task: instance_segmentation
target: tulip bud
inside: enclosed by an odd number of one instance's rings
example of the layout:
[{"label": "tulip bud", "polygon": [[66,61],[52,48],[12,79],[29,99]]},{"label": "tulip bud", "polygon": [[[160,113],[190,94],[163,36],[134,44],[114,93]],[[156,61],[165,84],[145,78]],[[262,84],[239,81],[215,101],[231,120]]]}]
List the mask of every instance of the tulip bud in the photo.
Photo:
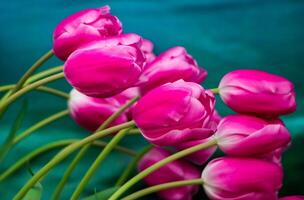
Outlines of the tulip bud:
[{"label": "tulip bud", "polygon": [[174,145],[192,140],[197,140],[209,137],[214,131],[208,127],[214,111],[215,99],[212,93],[203,89],[199,84],[179,80],[173,83],[169,83],[153,89],[140,99],[133,109],[133,117],[136,124],[142,132],[144,137],[149,141],[154,144],[162,146],[165,145]]},{"label": "tulip bud", "polygon": [[138,84],[140,87],[142,93],[145,93],[150,90],[163,84],[176,81],[182,78],[184,81],[200,83],[207,77],[207,73],[204,69],[200,68],[197,63],[186,51],[183,47],[174,47],[159,55],[154,61],[147,65],[146,65],[142,74],[140,77]]},{"label": "tulip bud", "polygon": [[72,15],[60,22],[54,31],[53,36],[54,45],[53,49],[55,54],[62,60],[66,60],[70,54],[82,45],[86,44],[86,43],[110,36],[119,35],[122,31],[122,27],[121,23],[118,18],[110,14],[110,6],[105,6],[95,9],[91,9],[83,10]]},{"label": "tulip bud", "polygon": [[[121,102],[117,98],[118,94],[116,97],[104,98],[96,98],[87,96],[81,93],[74,89],[70,92],[70,98],[68,104],[71,115],[74,120],[81,126],[85,128],[90,131],[95,131],[102,123],[122,106]],[[117,125],[127,121],[127,113],[123,113],[115,120],[109,125],[111,126]]]},{"label": "tulip bud", "polygon": [[257,156],[264,155],[273,151],[279,148],[287,146],[291,139],[290,135],[288,131],[284,125],[278,121],[267,121],[263,119],[252,116],[242,115],[231,115],[222,119],[214,136],[218,142],[218,146],[222,151],[228,155],[237,156]]},{"label": "tulip bud", "polygon": [[[163,183],[186,180],[195,179],[200,177],[200,171],[190,164],[182,160],[177,160],[172,162],[171,162],[160,168],[156,170],[144,178],[144,181],[150,186],[158,185]],[[198,191],[198,185],[190,185],[186,186],[159,191],[158,194],[162,199],[167,200],[191,200],[193,195]],[[170,153],[163,149],[159,148],[154,148],[147,153],[146,153],[144,157],[139,161],[138,167],[139,171],[142,171],[152,165],[161,160],[166,158],[166,157],[170,156]]]},{"label": "tulip bud", "polygon": [[144,54],[146,58],[146,62],[147,64],[152,62],[155,58],[156,57],[154,53],[153,52],[154,45],[153,44],[150,40],[144,39],[143,38],[142,43],[140,48],[143,53]]},{"label": "tulip bud", "polygon": [[276,116],[291,113],[296,110],[296,105],[294,87],[292,83],[286,79],[282,77],[261,71],[255,70],[237,70],[227,73],[222,79],[219,85],[219,92],[222,99],[231,109],[237,112],[242,113],[247,113],[257,115],[266,116]]},{"label": "tulip bud", "polygon": [[138,47],[141,41],[141,37],[135,34],[126,34],[117,36],[93,42],[78,49],[71,54],[64,65],[64,71],[67,81],[80,92],[89,96],[106,98],[113,96],[134,85],[137,81],[141,73],[144,62],[144,58],[142,53]]},{"label": "tulip bud", "polygon": [[304,200],[304,196],[289,196],[285,197],[279,198],[279,200]]},{"label": "tulip bud", "polygon": [[202,176],[204,183],[203,187],[204,187],[206,193],[211,200],[260,200],[277,200],[277,194],[282,185],[283,171],[278,165],[263,160],[246,158],[240,158],[220,157],[209,162],[203,171]]}]

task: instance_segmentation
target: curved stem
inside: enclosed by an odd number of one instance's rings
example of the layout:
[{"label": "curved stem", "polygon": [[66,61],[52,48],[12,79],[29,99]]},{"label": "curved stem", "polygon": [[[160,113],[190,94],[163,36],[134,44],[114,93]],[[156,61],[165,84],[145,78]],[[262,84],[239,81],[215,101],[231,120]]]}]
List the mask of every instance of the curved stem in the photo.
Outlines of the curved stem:
[{"label": "curved stem", "polygon": [[77,200],[79,197],[81,193],[89,181],[90,179],[107,156],[118,143],[127,133],[129,129],[127,128],[128,129],[124,129],[118,132],[108,144],[101,152],[91,166],[87,171],[86,173],[75,190],[71,197],[71,200]]},{"label": "curved stem", "polygon": [[[39,148],[29,153],[25,156],[17,161],[9,168],[0,175],[0,182],[4,180],[29,161],[33,159],[43,153],[48,151],[62,146],[66,146],[75,142],[80,141],[79,139],[66,139],[68,140],[55,141],[57,142],[50,143]],[[117,145],[114,149],[117,151],[124,153],[130,156],[136,156],[137,154],[136,152],[132,150],[122,146]],[[91,144],[93,144],[93,146],[104,147],[108,144],[107,143],[102,141],[95,141]]]},{"label": "curved stem", "polygon": [[214,94],[219,94],[220,89],[218,88],[214,88],[209,90]]},{"label": "curved stem", "polygon": [[[39,86],[41,87],[36,88],[36,90],[47,93],[57,96],[67,99],[69,98],[69,94],[65,92],[52,88],[44,86]],[[5,85],[0,87],[0,92],[12,89],[13,87],[14,89],[14,84],[9,84],[11,85]]]},{"label": "curved stem", "polygon": [[[87,146],[82,147],[82,148],[76,156],[68,167],[59,183],[56,188],[52,199],[59,199],[60,196],[69,177],[72,173],[87,151],[89,149],[90,145],[90,144],[85,145]],[[105,121],[100,126],[95,132],[101,131],[102,130],[106,128],[118,117],[127,109],[137,101],[139,97],[135,97],[132,99],[123,106],[118,110],[114,113]]]},{"label": "curved stem", "polygon": [[25,94],[47,83],[60,79],[64,77],[64,75],[63,73],[59,73],[54,75],[53,75],[46,78],[38,81],[27,86],[26,86],[19,90],[15,93],[9,96],[8,98],[1,102],[0,107],[0,113],[1,115],[3,111],[4,112],[7,106],[12,103],[20,97]]},{"label": "curved stem", "polygon": [[152,147],[151,145],[150,145],[146,147],[135,156],[137,157],[134,157],[132,161],[131,161],[123,172],[119,179],[117,181],[115,185],[116,186],[121,186],[124,182],[125,184],[125,182],[131,173],[132,171],[136,166],[138,162]]},{"label": "curved stem", "polygon": [[113,194],[109,199],[110,200],[116,200],[126,191],[132,186],[145,177],[154,171],[167,164],[173,161],[181,158],[188,155],[200,150],[208,148],[217,144],[215,139],[212,140],[209,140],[208,142],[196,145],[178,152],[152,165],[139,173],[131,179],[128,181]]},{"label": "curved stem", "polygon": [[161,184],[146,188],[131,194],[121,199],[124,200],[134,200],[149,194],[163,190],[184,186],[193,185],[200,185],[204,183],[202,179],[194,179],[190,180],[177,181]]},{"label": "curved stem", "polygon": [[137,96],[135,97],[129,101],[118,110],[111,115],[108,119],[103,122],[103,124],[95,131],[99,131],[102,130],[106,128],[117,118],[131,106],[141,97]]},{"label": "curved stem", "polygon": [[12,92],[12,94],[19,90],[19,89],[23,87],[24,84],[31,75],[45,62],[54,55],[53,50],[51,49],[34,63],[26,72],[20,79],[17,83],[15,87],[11,92]]},{"label": "curved stem", "polygon": [[58,67],[54,67],[40,72],[28,78],[24,85],[26,85],[34,82],[38,80],[53,74],[57,73],[62,72],[63,68],[63,66],[56,66]]},{"label": "curved stem", "polygon": [[84,145],[85,145],[98,139],[105,136],[116,132],[122,129],[133,127],[135,125],[134,121],[131,121],[126,123],[115,126],[99,132],[89,136],[77,142],[73,143],[62,150],[55,156],[30,179],[18,192],[13,199],[14,200],[21,200],[24,196],[37,181],[38,181],[45,175],[55,166],[59,163],[65,158],[73,152]]},{"label": "curved stem", "polygon": [[63,110],[48,117],[40,121],[27,129],[21,133],[13,140],[13,144],[16,144],[26,137],[30,135],[33,132],[55,121],[63,117],[68,115],[69,113],[69,111],[67,110]]},{"label": "curved stem", "polygon": [[73,160],[69,165],[67,169],[63,175],[59,183],[56,188],[52,197],[53,200],[56,200],[60,199],[61,193],[63,190],[65,185],[68,180],[68,179],[76,167],[79,162],[88,150],[89,150],[90,146],[91,145],[86,145],[85,147],[80,149],[80,150],[76,156]]}]

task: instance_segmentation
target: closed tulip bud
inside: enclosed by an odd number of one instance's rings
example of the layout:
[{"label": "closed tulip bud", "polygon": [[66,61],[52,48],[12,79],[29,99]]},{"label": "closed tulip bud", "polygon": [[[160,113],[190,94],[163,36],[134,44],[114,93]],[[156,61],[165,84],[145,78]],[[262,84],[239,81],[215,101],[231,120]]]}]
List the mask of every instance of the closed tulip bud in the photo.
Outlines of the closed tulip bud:
[{"label": "closed tulip bud", "polygon": [[53,49],[55,54],[62,60],[66,60],[70,54],[82,45],[86,44],[86,43],[110,36],[119,35],[122,31],[122,27],[121,23],[118,18],[110,14],[110,6],[104,6],[96,9],[91,9],[83,10],[72,15],[60,22],[54,31],[53,36],[53,40],[54,44]]},{"label": "closed tulip bud", "polygon": [[156,88],[152,90],[142,97],[135,106],[133,110],[133,119],[145,138],[152,143],[160,146],[167,145],[174,145],[192,140],[197,140],[206,138],[213,134],[213,130],[209,128],[209,124],[213,115],[215,103],[215,99],[212,93],[203,89],[199,84],[179,80],[173,83],[169,83]]},{"label": "closed tulip bud", "polygon": [[237,156],[259,156],[267,154],[279,148],[286,147],[291,140],[290,134],[285,126],[278,120],[269,121],[259,118],[253,116],[243,115],[232,115],[226,117],[222,119],[218,126],[216,133],[214,135],[217,141],[219,147],[222,151],[228,155]]},{"label": "closed tulip bud", "polygon": [[123,35],[117,36],[93,42],[78,49],[71,54],[64,65],[64,71],[67,81],[75,88],[79,91],[89,96],[106,98],[113,96],[134,85],[137,81],[142,71],[142,68],[145,61],[142,53],[138,47],[141,42],[141,37],[135,34],[125,34]]},{"label": "closed tulip bud", "polygon": [[[115,97],[105,98],[96,98],[87,96],[81,93],[74,89],[70,92],[70,98],[68,104],[70,112],[72,117],[76,122],[78,124],[86,129],[90,131],[95,131],[102,123],[122,106],[121,102]],[[112,126],[117,125],[127,121],[127,117],[126,113],[123,113],[115,120],[109,125]]]},{"label": "closed tulip bud", "polygon": [[206,70],[199,68],[197,63],[186,51],[183,47],[174,47],[161,54],[155,59],[150,64],[146,65],[138,83],[140,87],[142,93],[145,93],[150,90],[165,83],[172,82],[182,79],[185,81],[192,82],[200,83],[206,78],[207,74]]},{"label": "closed tulip bud", "polygon": [[[150,186],[158,185],[163,183],[186,180],[195,179],[200,177],[200,171],[190,164],[182,160],[177,160],[172,162],[171,162],[164,166],[156,170],[144,178],[144,181]],[[193,195],[199,190],[198,185],[191,185],[159,191],[158,194],[162,199],[167,200],[191,200]],[[169,152],[160,148],[154,148],[147,153],[140,161],[138,165],[139,172],[145,169],[159,161],[166,158],[166,157],[171,156]]]},{"label": "closed tulip bud", "polygon": [[247,113],[267,117],[272,116],[276,116],[291,113],[296,110],[296,104],[294,88],[293,84],[285,78],[279,76],[256,70],[238,70],[227,73],[222,79],[219,85],[219,92],[222,99],[231,109],[237,112],[242,113]]},{"label": "closed tulip bud", "polygon": [[263,160],[246,158],[240,158],[220,157],[209,162],[203,171],[202,176],[204,183],[203,187],[204,187],[206,193],[211,200],[277,200],[277,194],[282,185],[283,171],[278,165]]},{"label": "closed tulip bud", "polygon": [[146,62],[147,64],[152,62],[155,58],[156,57],[154,53],[153,52],[154,45],[153,44],[150,40],[144,39],[143,38],[142,43],[140,48],[144,54],[146,58]]},{"label": "closed tulip bud", "polygon": [[285,197],[279,198],[279,200],[304,200],[304,196],[289,196]]}]

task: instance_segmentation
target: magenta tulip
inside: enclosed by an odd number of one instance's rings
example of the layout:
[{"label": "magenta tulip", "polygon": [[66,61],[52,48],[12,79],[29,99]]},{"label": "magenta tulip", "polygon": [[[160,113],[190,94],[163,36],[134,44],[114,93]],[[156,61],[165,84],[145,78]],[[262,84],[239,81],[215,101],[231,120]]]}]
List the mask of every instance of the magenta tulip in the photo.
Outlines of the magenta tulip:
[{"label": "magenta tulip", "polygon": [[66,60],[70,54],[82,45],[86,44],[86,43],[110,36],[119,35],[122,31],[122,27],[121,23],[118,18],[110,14],[110,6],[105,6],[95,9],[91,9],[83,10],[72,15],[60,22],[54,31],[53,36],[54,45],[53,49],[55,54],[62,60]]},{"label": "magenta tulip", "polygon": [[231,115],[222,119],[218,126],[216,133],[214,134],[215,138],[218,142],[218,146],[222,151],[228,155],[237,156],[258,156],[267,154],[279,148],[282,148],[287,146],[291,139],[290,135],[287,129],[281,122],[277,120],[269,121],[259,118],[253,116],[243,115]]},{"label": "magenta tulip", "polygon": [[156,57],[154,53],[153,52],[154,45],[153,44],[150,40],[144,39],[142,40],[142,44],[140,48],[144,54],[146,58],[146,62],[147,64],[152,62],[155,58]]},{"label": "magenta tulip", "polygon": [[135,34],[126,34],[117,36],[93,42],[78,49],[71,54],[64,65],[64,71],[67,81],[75,88],[79,91],[89,96],[106,98],[113,96],[134,85],[137,81],[141,73],[145,61],[142,53],[139,48],[141,41],[141,37]]},{"label": "magenta tulip", "polygon": [[154,61],[149,64],[145,66],[143,73],[140,78],[138,85],[139,85],[142,93],[145,93],[150,90],[165,83],[172,82],[182,79],[189,82],[194,82],[199,83],[203,81],[207,76],[207,72],[203,69],[198,66],[196,62],[186,51],[183,47],[174,47],[159,55]]},{"label": "magenta tulip", "polygon": [[[119,109],[122,105],[118,99],[120,95],[117,95],[118,97],[102,98],[96,98],[87,96],[81,93],[74,89],[70,92],[70,98],[68,103],[70,112],[73,119],[81,126],[85,128],[90,131],[94,131],[110,116]],[[109,125],[111,126],[117,125],[127,121],[127,113],[124,113],[115,120]]]},{"label": "magenta tulip", "polygon": [[279,200],[304,200],[304,196],[289,196],[285,197],[279,198]]},{"label": "magenta tulip", "polygon": [[193,140],[198,140],[206,138],[215,132],[209,128],[209,124],[213,115],[214,109],[215,99],[212,93],[203,89],[199,84],[179,80],[173,83],[169,83],[153,89],[141,98],[133,109],[133,117],[136,124],[141,131],[144,137],[149,141],[154,144],[162,146],[165,145],[175,145],[179,143],[182,143]]},{"label": "magenta tulip", "polygon": [[282,185],[283,171],[278,165],[263,160],[246,158],[235,158],[224,157],[215,159],[208,163],[208,164],[203,171],[202,176],[204,183],[203,187],[204,187],[206,193],[211,200],[277,200],[277,194]]},{"label": "magenta tulip", "polygon": [[[200,177],[200,171],[190,164],[182,160],[176,160],[158,169],[147,176],[144,179],[147,185],[152,186],[160,184],[169,182],[196,179]],[[158,194],[162,199],[167,200],[191,200],[193,195],[198,191],[199,187],[196,185],[192,185],[190,186],[186,186],[164,190],[158,192]],[[139,172],[145,169],[159,161],[171,155],[170,153],[163,149],[159,148],[154,148],[148,152],[140,161],[138,165]]]},{"label": "magenta tulip", "polygon": [[227,73],[222,79],[219,85],[219,89],[220,95],[223,101],[232,109],[237,112],[242,113],[246,113],[263,116],[276,116],[291,113],[296,110],[296,104],[294,88],[293,84],[285,78],[279,76],[256,70],[238,70]]}]

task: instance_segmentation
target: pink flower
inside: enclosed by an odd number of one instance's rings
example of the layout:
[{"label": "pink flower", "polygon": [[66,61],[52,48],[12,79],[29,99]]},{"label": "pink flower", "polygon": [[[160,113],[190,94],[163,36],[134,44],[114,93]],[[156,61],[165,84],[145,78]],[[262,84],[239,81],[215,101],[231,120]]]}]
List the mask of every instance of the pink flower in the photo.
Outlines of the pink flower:
[{"label": "pink flower", "polygon": [[256,70],[238,70],[227,73],[222,79],[219,86],[220,95],[223,101],[232,109],[237,112],[242,113],[248,113],[256,115],[269,116],[276,116],[291,113],[296,110],[296,104],[294,88],[293,84],[285,78],[279,76]]},{"label": "pink flower", "polygon": [[142,93],[145,93],[150,90],[163,84],[176,81],[180,79],[190,82],[194,82],[199,83],[203,81],[207,76],[207,72],[203,69],[198,66],[196,62],[186,51],[183,47],[174,47],[161,54],[152,62],[146,66],[145,65],[144,71],[139,80],[138,84],[140,87]]},{"label": "pink flower", "polygon": [[[176,160],[158,169],[150,174],[143,179],[150,187],[156,185],[169,182],[187,180],[199,178],[200,174],[199,170],[190,164],[182,160]],[[162,199],[167,200],[191,200],[193,195],[198,191],[198,185],[194,185],[190,186],[186,186],[159,191],[158,194]],[[139,172],[145,169],[159,161],[171,155],[170,153],[163,149],[159,148],[154,148],[148,152],[140,161],[138,165]]]},{"label": "pink flower", "polygon": [[150,40],[144,39],[142,40],[142,44],[140,48],[144,54],[145,55],[147,64],[152,62],[155,58],[156,57],[154,53],[153,52],[154,45],[153,44]]},{"label": "pink flower", "polygon": [[203,89],[199,84],[179,80],[175,82],[163,85],[152,90],[140,99],[133,110],[133,117],[136,124],[142,132],[144,137],[153,144],[164,146],[162,145],[175,145],[179,143],[182,143],[193,140],[200,140],[208,137],[215,132],[208,127],[214,111],[215,98],[212,93]]},{"label": "pink flower", "polygon": [[68,56],[80,46],[89,42],[97,40],[109,36],[119,35],[122,31],[122,27],[121,23],[118,18],[110,14],[110,6],[104,6],[96,9],[91,9],[83,10],[72,15],[60,22],[54,31],[53,36],[54,45],[53,49],[55,54],[62,60],[66,60]]},{"label": "pink flower", "polygon": [[218,142],[218,147],[225,153],[229,155],[236,156],[257,156],[264,155],[273,151],[279,148],[287,146],[291,139],[290,135],[288,131],[284,125],[278,120],[269,121],[259,118],[253,116],[243,115],[231,115],[222,119],[214,136]]},{"label": "pink flower", "polygon": [[64,65],[64,73],[69,83],[79,91],[89,96],[98,97],[109,97],[115,95],[132,86],[136,83],[141,73],[145,61],[142,52],[138,49],[141,42],[141,37],[135,34],[125,34],[123,35],[117,36],[93,42],[78,49],[71,54]]},{"label": "pink flower", "polygon": [[[70,92],[70,98],[68,103],[70,112],[73,119],[81,126],[85,128],[90,131],[95,131],[102,123],[122,106],[122,103],[119,101],[120,95],[114,97],[106,98],[96,98],[87,96],[81,93],[74,89]],[[124,113],[115,120],[113,122],[110,126],[118,125],[127,121],[127,113]]]},{"label": "pink flower", "polygon": [[304,200],[304,196],[289,196],[285,197],[279,198],[279,200]]},{"label": "pink flower", "polygon": [[246,158],[238,158],[222,157],[212,160],[205,168],[202,174],[202,178],[204,182],[203,186],[207,195],[208,195],[211,200],[277,200],[277,194],[282,185],[283,171],[278,165],[263,160]]}]

